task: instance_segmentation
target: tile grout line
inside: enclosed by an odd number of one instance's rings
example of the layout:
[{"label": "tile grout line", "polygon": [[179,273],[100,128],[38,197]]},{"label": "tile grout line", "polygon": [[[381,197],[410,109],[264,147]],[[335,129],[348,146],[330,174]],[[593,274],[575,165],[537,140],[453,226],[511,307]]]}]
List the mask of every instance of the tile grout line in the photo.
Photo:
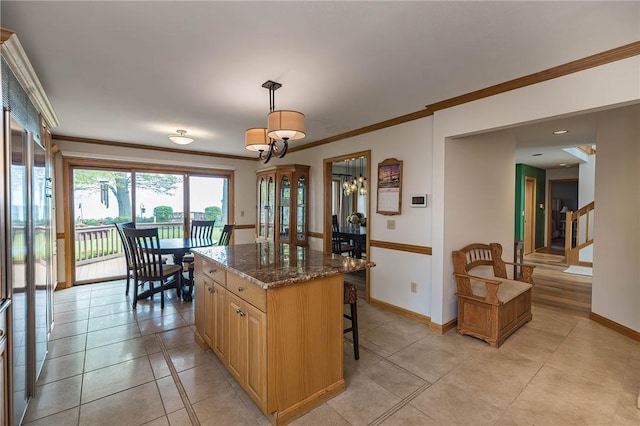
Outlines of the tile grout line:
[{"label": "tile grout line", "polygon": [[427,382],[397,403],[368,424],[368,426],[375,426],[379,425],[401,409],[408,404],[420,394],[425,390],[429,388],[432,384],[427,381]]},{"label": "tile grout line", "polygon": [[166,362],[175,385],[179,393],[191,422],[193,426],[200,426],[200,422],[195,413],[184,388],[181,382],[177,371],[171,359],[167,349],[159,334],[154,334],[159,344],[161,351]]}]

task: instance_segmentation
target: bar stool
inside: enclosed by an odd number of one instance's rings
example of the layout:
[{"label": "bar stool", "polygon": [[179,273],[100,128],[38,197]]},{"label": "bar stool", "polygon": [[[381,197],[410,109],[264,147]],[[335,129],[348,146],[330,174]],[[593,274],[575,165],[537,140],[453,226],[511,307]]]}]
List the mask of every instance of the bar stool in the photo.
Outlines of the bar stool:
[{"label": "bar stool", "polygon": [[344,284],[344,304],[350,304],[350,315],[344,314],[344,318],[351,320],[351,327],[344,329],[344,333],[352,332],[354,351],[354,357],[357,361],[359,358],[359,347],[358,332],[357,309],[357,289],[355,284],[345,281]]}]

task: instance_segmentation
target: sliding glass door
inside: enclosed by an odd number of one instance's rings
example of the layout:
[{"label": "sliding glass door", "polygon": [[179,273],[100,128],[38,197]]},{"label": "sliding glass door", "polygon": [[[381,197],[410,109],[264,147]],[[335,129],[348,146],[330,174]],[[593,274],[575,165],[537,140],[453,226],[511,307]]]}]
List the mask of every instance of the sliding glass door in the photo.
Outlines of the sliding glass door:
[{"label": "sliding glass door", "polygon": [[[223,226],[227,223],[228,211],[227,207],[228,177],[197,175],[189,175],[189,204],[190,220],[215,220],[213,239],[218,240],[220,234]],[[188,225],[190,228],[190,221]]]},{"label": "sliding glass door", "polygon": [[128,171],[122,171],[87,169],[74,169],[73,174],[73,187],[74,229],[72,234],[74,238],[74,254],[75,282],[86,282],[103,281],[123,277],[127,267],[122,245],[113,223],[130,222],[132,217],[132,173]]},{"label": "sliding glass door", "polygon": [[158,171],[135,167],[119,168],[115,165],[111,167],[85,167],[79,166],[70,166],[71,186],[70,204],[73,216],[72,264],[74,275],[73,284],[82,284],[123,278],[127,270],[122,244],[113,224],[134,221],[137,227],[158,227],[160,238],[182,238],[189,235],[191,220],[216,220],[214,239],[218,238],[222,226],[228,222],[229,213],[228,200],[228,191],[231,173],[196,172],[178,170]]}]

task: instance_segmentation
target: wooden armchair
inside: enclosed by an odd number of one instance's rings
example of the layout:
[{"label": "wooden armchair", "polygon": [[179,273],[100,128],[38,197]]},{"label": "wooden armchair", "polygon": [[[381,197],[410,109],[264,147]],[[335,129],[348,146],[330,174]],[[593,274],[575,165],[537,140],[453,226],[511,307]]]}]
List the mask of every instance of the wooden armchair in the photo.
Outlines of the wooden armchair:
[{"label": "wooden armchair", "polygon": [[[489,244],[472,244],[452,253],[457,288],[458,306],[458,332],[480,338],[488,342],[491,346],[499,347],[509,335],[513,333],[521,326],[532,319],[531,308],[531,291],[533,283],[532,278],[534,266],[525,264],[502,261],[502,246],[496,242]],[[522,275],[516,279],[508,279],[506,265],[517,265]]]}]

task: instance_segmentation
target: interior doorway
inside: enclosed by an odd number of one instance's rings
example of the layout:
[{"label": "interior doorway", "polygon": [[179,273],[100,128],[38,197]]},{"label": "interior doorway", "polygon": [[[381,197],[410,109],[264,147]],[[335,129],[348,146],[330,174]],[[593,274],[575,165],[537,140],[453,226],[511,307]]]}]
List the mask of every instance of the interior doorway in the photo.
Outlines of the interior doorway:
[{"label": "interior doorway", "polygon": [[525,180],[525,200],[524,211],[525,215],[524,222],[524,255],[529,254],[535,251],[535,210],[536,178],[526,177]]},{"label": "interior doorway", "polygon": [[565,245],[566,213],[569,211],[576,211],[578,207],[578,179],[563,179],[561,180],[550,180],[548,197],[550,208],[550,213],[548,216],[547,238],[549,250],[553,253],[565,255]]},{"label": "interior doorway", "polygon": [[[370,220],[370,205],[369,184],[371,173],[371,150],[341,155],[323,160],[323,204],[323,227],[324,253],[332,253],[332,216],[336,214],[340,227],[355,226],[346,219],[356,213],[360,213],[366,221],[364,225],[367,233],[363,250],[366,257],[370,252],[369,248]],[[353,280],[357,287],[359,282],[364,281],[364,296],[368,303],[370,298],[370,272],[367,268],[364,273],[360,272],[357,276],[345,278]]]}]

